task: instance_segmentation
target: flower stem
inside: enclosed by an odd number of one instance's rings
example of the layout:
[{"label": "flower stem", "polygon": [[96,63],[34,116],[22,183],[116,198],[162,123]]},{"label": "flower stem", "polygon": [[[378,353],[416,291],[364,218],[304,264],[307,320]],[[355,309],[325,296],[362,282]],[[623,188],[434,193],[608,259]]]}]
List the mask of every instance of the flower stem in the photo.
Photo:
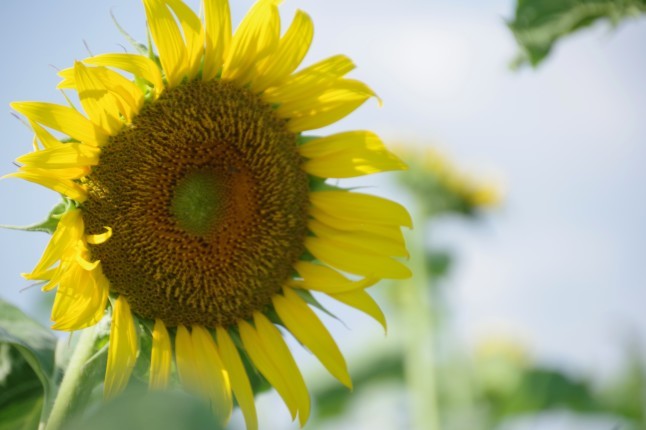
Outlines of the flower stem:
[{"label": "flower stem", "polygon": [[81,382],[84,375],[85,365],[89,358],[93,355],[95,342],[97,335],[96,327],[93,326],[82,331],[79,339],[70,359],[53,405],[52,410],[47,421],[46,430],[60,430],[72,411],[75,400],[81,388]]},{"label": "flower stem", "polygon": [[435,326],[434,311],[431,302],[431,281],[426,262],[424,241],[426,237],[425,230],[425,222],[427,218],[418,210],[414,212],[415,228],[407,238],[410,249],[410,267],[414,275],[400,290],[403,307],[403,316],[407,334],[404,347],[406,351],[404,361],[405,374],[411,402],[411,429],[420,430],[440,430],[440,421],[437,394],[435,351]]}]

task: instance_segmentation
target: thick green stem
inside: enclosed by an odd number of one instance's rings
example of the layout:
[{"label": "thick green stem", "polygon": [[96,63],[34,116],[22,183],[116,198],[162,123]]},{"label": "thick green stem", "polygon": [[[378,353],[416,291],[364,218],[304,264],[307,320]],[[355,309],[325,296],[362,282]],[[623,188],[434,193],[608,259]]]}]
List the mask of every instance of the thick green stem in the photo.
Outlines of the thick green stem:
[{"label": "thick green stem", "polygon": [[85,365],[95,352],[94,347],[97,335],[96,327],[91,327],[82,331],[79,340],[71,357],[60,386],[45,428],[47,430],[59,430],[69,417],[72,407],[78,394],[82,387],[82,381],[84,374]]},{"label": "thick green stem", "polygon": [[440,422],[437,395],[436,366],[434,354],[435,342],[433,307],[431,303],[431,281],[425,260],[425,223],[426,218],[417,212],[414,218],[416,223],[415,228],[407,238],[411,256],[410,267],[414,276],[399,289],[403,306],[403,321],[407,334],[405,338],[405,356],[404,360],[405,374],[410,396],[411,406],[412,429],[419,430],[439,430]]}]

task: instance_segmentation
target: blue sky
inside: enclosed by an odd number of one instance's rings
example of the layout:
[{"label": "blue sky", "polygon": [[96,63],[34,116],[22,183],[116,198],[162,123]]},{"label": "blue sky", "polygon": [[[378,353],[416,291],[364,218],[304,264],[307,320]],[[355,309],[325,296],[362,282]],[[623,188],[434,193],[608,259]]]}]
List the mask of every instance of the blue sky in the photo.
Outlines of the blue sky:
[{"label": "blue sky", "polygon": [[[524,341],[541,361],[566,367],[580,373],[605,373],[617,366],[626,337],[633,332],[646,343],[645,283],[646,275],[646,201],[644,193],[646,150],[646,20],[628,22],[614,32],[604,23],[562,42],[539,70],[510,71],[507,67],[517,48],[503,21],[512,14],[512,2],[386,1],[287,1],[284,10],[285,23],[297,7],[313,15],[317,31],[307,63],[343,51],[359,65],[355,76],[368,82],[384,100],[383,109],[371,102],[349,118],[329,129],[371,128],[391,142],[439,146],[467,168],[503,177],[507,192],[505,206],[475,227],[448,220],[435,226],[431,240],[451,246],[460,256],[456,272],[448,281],[457,337],[468,346],[487,336],[504,333]],[[4,0],[0,5],[0,47],[4,65],[0,70],[0,125],[4,142],[0,147],[0,176],[15,170],[10,161],[30,150],[31,134],[10,114],[9,103],[15,100],[41,100],[65,103],[54,87],[58,81],[52,66],[63,68],[87,55],[84,39],[93,53],[121,50],[120,44],[127,45],[108,17],[111,8],[123,26],[141,41],[145,37],[143,7],[134,0],[31,2]],[[17,292],[27,285],[18,275],[34,266],[47,241],[47,235],[0,230],[0,296],[29,310],[36,291]],[[58,199],[53,192],[25,182],[9,179],[0,181],[0,224],[27,224],[41,219]],[[365,319],[351,317],[352,333],[340,326],[335,329],[342,345],[352,350],[358,338],[373,339],[382,336],[378,328]],[[236,3],[233,16],[239,19],[250,1]]]}]

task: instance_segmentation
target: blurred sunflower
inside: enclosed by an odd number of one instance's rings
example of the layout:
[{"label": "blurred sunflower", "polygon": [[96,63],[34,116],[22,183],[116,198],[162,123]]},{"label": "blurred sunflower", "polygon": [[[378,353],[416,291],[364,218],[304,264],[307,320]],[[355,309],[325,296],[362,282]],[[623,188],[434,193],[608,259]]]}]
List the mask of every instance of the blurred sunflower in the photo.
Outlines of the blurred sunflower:
[{"label": "blurred sunflower", "polygon": [[166,388],[174,366],[185,388],[209,400],[216,414],[226,421],[231,413],[234,394],[250,430],[258,427],[253,394],[244,361],[248,360],[282,396],[292,416],[304,424],[310,412],[310,398],[301,375],[277,325],[282,326],[317,356],[334,377],[351,387],[347,366],[334,340],[308,304],[316,290],[367,313],[385,324],[383,313],[364,290],[382,278],[406,279],[411,273],[397,258],[408,256],[400,227],[412,227],[408,211],[392,201],[327,185],[325,178],[344,178],[406,168],[402,162],[387,150],[376,135],[367,131],[350,131],[322,137],[303,137],[303,131],[320,128],[342,119],[375,94],[364,83],[344,77],[355,67],[346,56],[336,55],[295,72],[309,48],[314,33],[311,18],[300,10],[281,37],[278,0],[258,0],[232,35],[228,1],[203,0],[203,20],[180,0],[143,0],[155,51],[150,46],[148,54],[112,53],[89,57],[60,72],[60,88],[76,90],[84,113],[72,107],[40,102],[15,102],[11,107],[26,117],[34,131],[34,151],[19,158],[20,170],[10,175],[37,183],[61,193],[69,203],[42,257],[27,279],[44,282],[43,290],[57,289],[52,315],[53,329],[72,331],[97,324],[110,303],[112,318],[104,391],[109,398],[126,387],[139,351],[140,323],[152,326],[150,387]]}]

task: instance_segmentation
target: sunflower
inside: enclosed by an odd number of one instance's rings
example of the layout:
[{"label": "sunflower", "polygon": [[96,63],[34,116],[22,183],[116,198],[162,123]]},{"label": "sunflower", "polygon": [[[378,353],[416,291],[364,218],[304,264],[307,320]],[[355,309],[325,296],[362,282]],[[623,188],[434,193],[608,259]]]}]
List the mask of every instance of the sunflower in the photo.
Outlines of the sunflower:
[{"label": "sunflower", "polygon": [[312,43],[313,25],[307,13],[297,11],[288,29],[281,36],[278,0],[258,0],[232,34],[228,1],[203,0],[203,20],[180,0],[143,0],[153,46],[145,54],[114,53],[91,56],[60,72],[60,88],[76,91],[82,108],[39,102],[15,102],[11,107],[26,117],[34,132],[34,151],[19,158],[20,170],[10,175],[40,184],[61,193],[68,204],[43,255],[27,279],[43,282],[43,291],[57,289],[51,315],[54,330],[75,331],[94,325],[111,309],[111,323],[104,393],[108,398],[120,392],[127,384],[140,351],[138,338],[149,329],[152,339],[148,385],[156,390],[167,387],[175,370],[184,388],[206,399],[223,422],[231,415],[234,395],[250,430],[258,425],[249,372],[258,372],[279,392],[291,414],[303,426],[311,410],[306,385],[278,327],[293,334],[344,385],[352,387],[346,364],[334,340],[310,306],[317,305],[311,291],[323,293],[374,317],[385,325],[383,313],[364,290],[383,278],[409,278],[409,269],[397,259],[408,256],[400,227],[411,227],[411,218],[402,206],[386,199],[333,186],[325,181],[406,168],[370,131],[348,131],[321,137],[302,135],[342,119],[376,94],[365,83],[345,77],[355,66],[341,54],[296,71]]}]

